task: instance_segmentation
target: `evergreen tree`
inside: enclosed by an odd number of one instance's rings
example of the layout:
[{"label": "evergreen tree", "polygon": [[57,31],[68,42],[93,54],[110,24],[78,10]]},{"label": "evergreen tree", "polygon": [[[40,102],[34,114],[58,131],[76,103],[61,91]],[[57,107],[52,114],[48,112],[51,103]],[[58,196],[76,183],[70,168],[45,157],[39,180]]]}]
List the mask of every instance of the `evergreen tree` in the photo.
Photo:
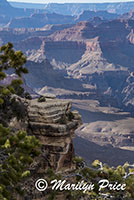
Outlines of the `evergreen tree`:
[{"label": "evergreen tree", "polygon": [[29,165],[33,162],[35,156],[39,155],[39,141],[33,136],[28,136],[25,131],[21,131],[15,132],[11,131],[9,127],[8,128],[8,123],[14,116],[21,119],[22,115],[22,109],[20,105],[16,102],[15,98],[12,98],[12,94],[16,94],[24,97],[24,90],[21,86],[23,83],[22,78],[22,74],[28,73],[28,70],[22,66],[26,63],[26,58],[21,51],[14,51],[13,46],[10,42],[0,48],[0,81],[6,78],[5,70],[11,70],[18,75],[18,79],[12,81],[10,84],[6,85],[0,84],[0,200],[10,200],[15,199],[16,192],[22,193],[20,186],[20,182],[31,173],[28,170]]}]

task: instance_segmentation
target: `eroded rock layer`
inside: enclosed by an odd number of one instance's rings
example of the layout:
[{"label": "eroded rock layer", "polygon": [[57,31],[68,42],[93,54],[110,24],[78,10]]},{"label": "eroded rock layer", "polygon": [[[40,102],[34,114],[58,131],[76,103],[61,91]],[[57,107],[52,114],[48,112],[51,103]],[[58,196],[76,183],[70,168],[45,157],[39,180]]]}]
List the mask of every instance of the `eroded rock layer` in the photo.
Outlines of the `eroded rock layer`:
[{"label": "eroded rock layer", "polygon": [[[36,136],[39,140],[41,144],[41,154],[35,160],[31,166],[30,165],[31,176],[28,180],[21,185],[26,190],[25,197],[22,198],[23,200],[26,199],[32,200],[34,199],[39,200],[44,199],[48,199],[49,194],[49,190],[44,193],[40,192],[35,188],[35,184],[36,180],[41,179],[39,178],[47,179],[49,175],[48,176],[47,170],[52,170],[56,174],[61,174],[65,173],[70,174],[75,170],[75,165],[73,160],[75,156],[74,151],[72,140],[74,136],[74,131],[78,128],[81,123],[81,117],[77,111],[71,111],[72,103],[66,100],[57,100],[55,96],[46,94],[42,101],[37,100],[39,99],[28,100],[20,98],[15,95],[13,96],[20,105],[24,107],[25,113],[23,120],[19,121],[15,119],[11,120],[9,125],[12,130],[14,127],[19,130],[20,129],[27,130],[27,134]],[[21,200],[21,196],[16,198],[19,200]],[[60,199],[59,194],[56,198]]]},{"label": "eroded rock layer", "polygon": [[[62,169],[70,170],[74,169],[74,165],[72,161],[74,156],[74,151],[72,142],[72,138],[74,133],[74,130],[78,127],[81,120],[79,114],[76,112],[71,113],[71,102],[63,100],[58,100],[54,99],[52,100],[48,100],[45,102],[41,102],[39,103],[36,98],[35,100],[33,100],[29,101],[28,108],[28,132],[33,135],[37,135],[36,136],[40,141],[42,145],[42,149],[48,159],[47,158],[50,167],[51,166],[54,170],[58,171]],[[72,119],[71,116],[69,119],[69,115],[73,115]]]}]

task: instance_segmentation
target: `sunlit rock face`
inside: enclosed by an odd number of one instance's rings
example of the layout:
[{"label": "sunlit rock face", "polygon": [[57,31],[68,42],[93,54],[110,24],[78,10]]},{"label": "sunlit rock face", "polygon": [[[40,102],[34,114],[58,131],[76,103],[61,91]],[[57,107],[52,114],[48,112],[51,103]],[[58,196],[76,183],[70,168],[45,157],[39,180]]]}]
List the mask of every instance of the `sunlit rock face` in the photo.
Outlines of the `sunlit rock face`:
[{"label": "sunlit rock face", "polygon": [[[74,130],[79,126],[81,120],[79,115],[76,111],[73,115],[73,119],[69,119],[69,117],[68,117],[71,112],[71,102],[63,100],[50,99],[45,102],[41,102],[39,103],[36,99],[34,100],[29,101],[28,110],[28,130],[32,135],[36,135],[36,136],[40,141],[42,145],[42,150],[45,155],[47,158],[48,163],[47,164],[53,168],[54,170],[59,171],[64,168],[64,170],[71,170],[75,167],[72,160],[73,160],[74,156],[74,151],[72,142],[72,138],[74,134]],[[43,165],[46,165],[46,160]]]}]

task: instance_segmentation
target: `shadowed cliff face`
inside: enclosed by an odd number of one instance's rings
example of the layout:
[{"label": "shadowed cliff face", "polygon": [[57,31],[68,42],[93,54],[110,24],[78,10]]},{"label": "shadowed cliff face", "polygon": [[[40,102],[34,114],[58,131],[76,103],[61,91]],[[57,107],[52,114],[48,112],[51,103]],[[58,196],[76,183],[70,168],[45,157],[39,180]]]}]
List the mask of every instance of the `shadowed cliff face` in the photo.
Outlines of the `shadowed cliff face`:
[{"label": "shadowed cliff face", "polygon": [[44,47],[44,52],[46,52],[45,54],[48,60],[54,64],[54,63],[60,66],[61,63],[64,63],[65,66],[67,66],[73,63],[75,63],[80,60],[86,49],[86,47],[85,43],[81,42],[73,41],[68,42],[64,41],[54,41],[50,42],[45,42]]}]

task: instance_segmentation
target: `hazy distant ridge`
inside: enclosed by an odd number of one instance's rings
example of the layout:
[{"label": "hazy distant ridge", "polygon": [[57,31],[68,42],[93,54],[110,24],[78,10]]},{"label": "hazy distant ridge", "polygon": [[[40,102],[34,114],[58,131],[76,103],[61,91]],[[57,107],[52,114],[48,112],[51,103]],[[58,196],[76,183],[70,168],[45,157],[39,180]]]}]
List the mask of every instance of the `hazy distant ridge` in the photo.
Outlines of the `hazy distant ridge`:
[{"label": "hazy distant ridge", "polygon": [[91,10],[95,11],[102,10],[106,10],[110,12],[121,14],[125,13],[126,12],[130,12],[128,11],[134,10],[134,2],[114,3],[78,3],[73,3],[59,4],[55,3],[45,4],[38,4],[26,3],[14,2],[10,2],[12,6],[20,8],[27,8],[42,9],[46,9],[47,11],[54,12],[62,14],[73,15],[77,15],[84,11],[85,10]]}]

